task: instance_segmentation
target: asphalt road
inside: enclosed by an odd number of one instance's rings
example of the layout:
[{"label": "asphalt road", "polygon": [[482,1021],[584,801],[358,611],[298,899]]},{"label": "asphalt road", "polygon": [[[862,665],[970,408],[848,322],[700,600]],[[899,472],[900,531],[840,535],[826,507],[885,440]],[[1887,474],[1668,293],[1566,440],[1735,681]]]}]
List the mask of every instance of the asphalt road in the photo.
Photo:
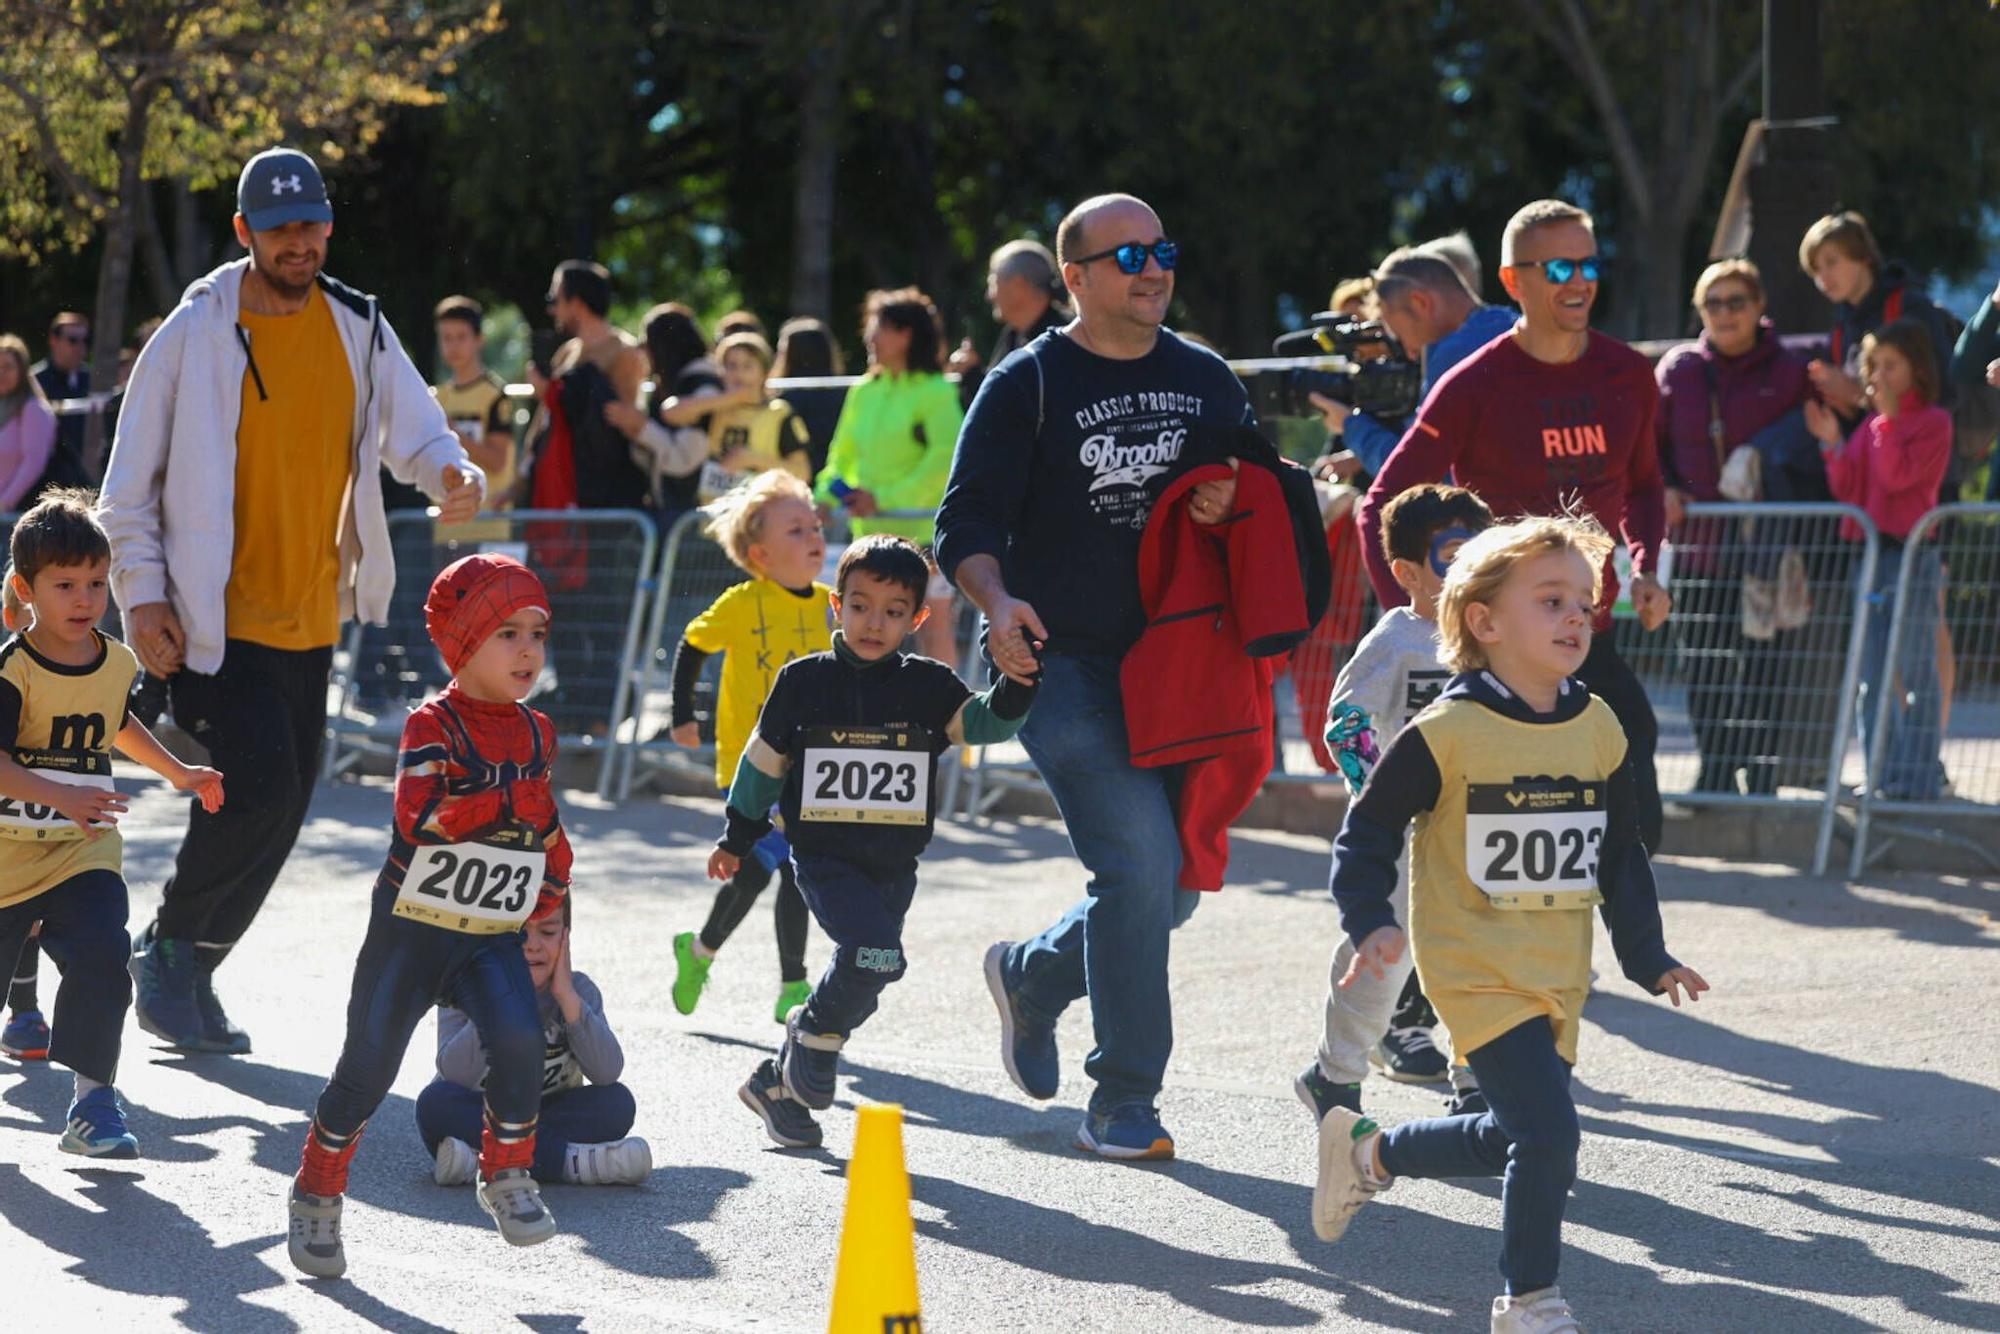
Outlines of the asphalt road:
[{"label": "asphalt road", "polygon": [[[322,790],[300,848],[255,930],[221,975],[223,997],[257,1042],[250,1058],[177,1057],[129,1026],[121,1082],[144,1158],[92,1167],[55,1150],[68,1073],[0,1063],[0,1285],[8,1330],[83,1327],[211,1330],[824,1329],[856,1102],[903,1103],[926,1328],[945,1331],[1273,1328],[1480,1330],[1497,1283],[1497,1185],[1406,1181],[1365,1211],[1338,1246],[1319,1244],[1308,1225],[1314,1132],[1289,1083],[1312,1053],[1336,915],[1325,894],[1325,837],[1241,835],[1234,880],[1175,939],[1177,1043],[1162,1109],[1182,1155],[1170,1165],[1101,1163],[1072,1150],[1089,1019],[1079,1006],[1062,1028],[1067,1077],[1056,1104],[1030,1105],[1006,1082],[978,963],[988,943],[1038,929],[1077,893],[1081,878],[1056,825],[946,828],[928,859],[907,939],[911,970],[854,1042],[824,1152],[776,1152],[733,1091],[776,1036],[770,916],[760,907],[722,957],[698,1014],[683,1019],[667,1003],[672,932],[698,924],[709,898],[699,870],[717,817],[714,803],[565,804],[578,851],[576,963],[603,986],[658,1168],[643,1188],[548,1190],[562,1235],[528,1252],[503,1245],[465,1190],[432,1185],[411,1107],[430,1070],[428,1025],[362,1144],[349,1199],[347,1280],[303,1282],[284,1257],[284,1195],[309,1110],[338,1051],[348,982],[390,808],[384,785]],[[1717,986],[1697,1009],[1676,1011],[1606,974],[1588,1007],[1576,1090],[1587,1136],[1566,1230],[1563,1285],[1589,1330],[1818,1331],[2000,1328],[2000,885],[1907,874],[1853,887],[1776,868],[1675,859],[1660,866],[1669,945]],[[127,847],[137,922],[148,917],[180,832],[178,802],[138,780]],[[1371,1080],[1369,1108],[1390,1122],[1434,1110],[1435,1093]]]}]

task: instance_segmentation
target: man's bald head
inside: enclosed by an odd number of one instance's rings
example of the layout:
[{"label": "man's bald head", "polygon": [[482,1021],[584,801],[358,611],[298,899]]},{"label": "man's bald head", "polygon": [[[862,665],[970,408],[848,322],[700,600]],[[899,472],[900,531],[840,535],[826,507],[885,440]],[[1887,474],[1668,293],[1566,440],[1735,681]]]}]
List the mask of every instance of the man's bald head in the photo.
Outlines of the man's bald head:
[{"label": "man's bald head", "polygon": [[1143,201],[1129,194],[1109,193],[1086,199],[1072,208],[1059,225],[1057,236],[1057,257],[1060,264],[1074,263],[1079,256],[1104,248],[1105,243],[1099,238],[1116,233],[1120,239],[1139,239],[1150,241],[1161,234],[1161,225],[1155,212]]}]

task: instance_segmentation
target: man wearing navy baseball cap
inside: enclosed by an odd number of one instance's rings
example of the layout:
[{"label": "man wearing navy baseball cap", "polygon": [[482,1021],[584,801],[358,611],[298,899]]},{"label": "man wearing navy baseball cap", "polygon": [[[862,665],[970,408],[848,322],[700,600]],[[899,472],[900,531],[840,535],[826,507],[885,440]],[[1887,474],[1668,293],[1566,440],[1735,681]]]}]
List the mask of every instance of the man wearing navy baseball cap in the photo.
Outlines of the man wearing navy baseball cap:
[{"label": "man wearing navy baseball cap", "polygon": [[100,506],[113,549],[112,578],[132,646],[150,673],[169,679],[174,718],[203,744],[230,781],[230,800],[214,815],[195,807],[157,918],[139,938],[134,969],[140,1027],[181,1049],[244,1053],[250,1039],[225,1016],[212,982],[214,971],[244,934],[282,869],[306,814],[317,770],[333,647],[347,618],[385,621],[395,578],[380,482],[381,468],[437,499],[442,521],[461,522],[476,515],[485,485],[373,298],[322,274],[334,211],[314,159],[295,148],[272,148],[251,158],[239,177],[235,233],[249,254],[197,280],[146,347],[132,371]]}]

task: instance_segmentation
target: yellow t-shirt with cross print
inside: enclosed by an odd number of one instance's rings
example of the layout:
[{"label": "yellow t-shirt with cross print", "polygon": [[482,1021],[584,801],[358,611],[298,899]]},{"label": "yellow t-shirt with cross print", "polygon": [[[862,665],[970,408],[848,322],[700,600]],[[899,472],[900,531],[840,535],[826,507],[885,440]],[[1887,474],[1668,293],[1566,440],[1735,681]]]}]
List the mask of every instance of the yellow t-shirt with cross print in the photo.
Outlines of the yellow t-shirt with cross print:
[{"label": "yellow t-shirt with cross print", "polygon": [[795,659],[831,649],[830,587],[816,581],[806,593],[794,592],[768,578],[756,578],[731,587],[687,627],[683,637],[690,647],[706,654],[724,654],[716,716],[717,783],[727,791],[778,671]]}]

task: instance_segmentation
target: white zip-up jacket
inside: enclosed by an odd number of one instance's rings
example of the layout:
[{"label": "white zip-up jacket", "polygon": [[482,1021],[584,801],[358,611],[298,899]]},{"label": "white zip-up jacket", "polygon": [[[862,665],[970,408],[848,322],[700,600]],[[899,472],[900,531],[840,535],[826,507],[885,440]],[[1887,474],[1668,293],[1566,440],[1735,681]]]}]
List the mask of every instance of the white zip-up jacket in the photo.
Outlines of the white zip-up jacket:
[{"label": "white zip-up jacket", "polygon": [[[143,350],[130,376],[102,492],[99,514],[112,545],[111,584],[121,608],[170,601],[187,635],[186,667],[206,675],[220,670],[226,639],[225,591],[232,571],[236,453],[245,378],[254,351],[238,324],[240,290],[248,258],[221,266],[192,285]],[[323,275],[318,280],[346,352],[354,387],[355,412],[351,476],[339,523],[339,605],[342,618],[384,624],[395,579],[378,468],[441,500],[444,469],[453,465],[484,488],[483,474],[470,462],[433,396],[372,298]]]}]

